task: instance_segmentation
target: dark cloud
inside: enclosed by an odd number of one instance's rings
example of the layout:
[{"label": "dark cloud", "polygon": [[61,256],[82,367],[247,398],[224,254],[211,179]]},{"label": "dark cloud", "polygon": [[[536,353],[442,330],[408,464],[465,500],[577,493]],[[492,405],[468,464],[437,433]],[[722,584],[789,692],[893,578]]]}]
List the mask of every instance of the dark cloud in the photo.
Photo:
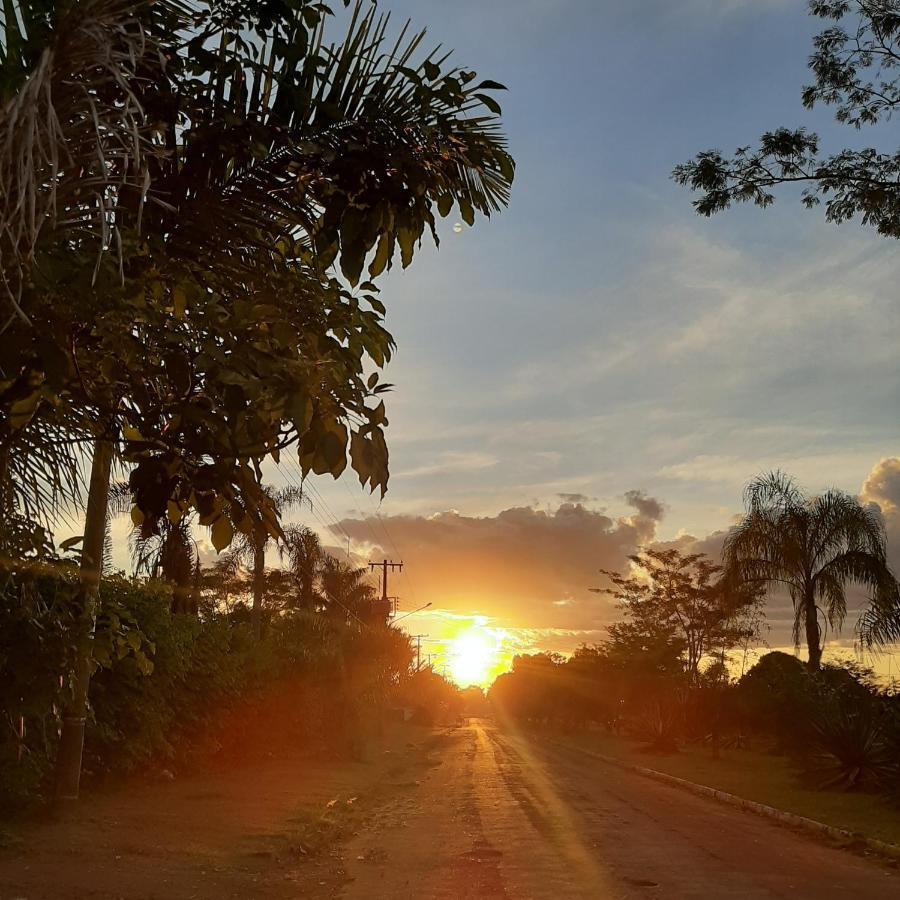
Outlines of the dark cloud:
[{"label": "dark cloud", "polygon": [[[629,555],[654,538],[663,506],[640,492],[629,492],[629,502],[636,513],[617,519],[579,503],[563,502],[554,512],[530,507],[509,508],[492,517],[468,517],[452,511],[428,516],[400,516],[343,520],[339,527],[356,542],[368,542],[376,554],[402,551],[408,570],[408,582],[398,585],[416,593],[403,599],[407,604],[433,602],[435,607],[460,612],[476,612],[499,618],[511,626],[601,629],[612,617],[611,601],[588,592],[600,579],[598,569],[626,569]],[[391,551],[385,550],[379,537],[386,532],[390,535]]]},{"label": "dark cloud", "polygon": [[[577,643],[602,639],[606,626],[617,617],[612,599],[590,593],[588,588],[604,585],[598,569],[627,571],[629,556],[644,546],[675,547],[685,553],[703,553],[719,563],[728,529],[720,529],[704,535],[682,534],[669,541],[657,541],[657,527],[666,510],[664,503],[636,489],[623,495],[634,513],[617,518],[587,505],[583,494],[560,494],[561,505],[550,511],[533,506],[511,507],[494,516],[474,517],[450,511],[428,516],[396,515],[390,517],[346,519],[334,528],[380,557],[403,554],[407,569],[395,583],[407,607],[429,603],[452,614],[479,614],[495,618],[500,625],[516,629],[535,645],[572,648]],[[859,495],[862,502],[878,504],[888,533],[889,558],[895,570],[900,572],[900,458],[885,458],[872,467]],[[771,646],[788,646],[791,642],[792,610],[789,596],[776,590],[767,602],[768,641]],[[853,586],[848,591],[848,616],[842,637],[851,641],[857,612],[866,598]]]},{"label": "dark cloud", "polygon": [[636,490],[630,490],[624,495],[627,503],[631,506],[638,510],[640,514],[654,521],[658,521],[664,516],[664,505],[659,501],[654,498],[647,496],[644,491]]},{"label": "dark cloud", "polygon": [[558,493],[557,496],[560,500],[566,503],[579,504],[585,504],[590,502],[591,498],[584,494],[580,493]]}]

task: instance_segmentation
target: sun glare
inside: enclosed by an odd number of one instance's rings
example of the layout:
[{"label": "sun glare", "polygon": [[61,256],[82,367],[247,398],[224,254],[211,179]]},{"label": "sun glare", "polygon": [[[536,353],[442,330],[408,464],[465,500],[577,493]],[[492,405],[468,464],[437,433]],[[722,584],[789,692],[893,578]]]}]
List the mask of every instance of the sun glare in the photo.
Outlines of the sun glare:
[{"label": "sun glare", "polygon": [[492,636],[478,630],[472,629],[459,635],[451,642],[449,650],[449,666],[452,680],[462,687],[473,685],[486,687],[498,662],[499,649],[496,640]]}]

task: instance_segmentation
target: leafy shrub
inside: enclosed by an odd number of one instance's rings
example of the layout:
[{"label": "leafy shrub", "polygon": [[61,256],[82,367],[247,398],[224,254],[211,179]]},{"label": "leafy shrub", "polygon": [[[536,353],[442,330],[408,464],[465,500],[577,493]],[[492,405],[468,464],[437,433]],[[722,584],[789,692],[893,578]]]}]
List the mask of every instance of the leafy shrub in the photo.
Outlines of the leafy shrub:
[{"label": "leafy shrub", "polygon": [[808,727],[815,704],[814,685],[804,664],[794,656],[777,650],[764,655],[739,681],[736,698],[742,714],[749,727],[758,734],[771,735],[775,738],[775,750],[780,754],[804,745],[808,737]]},{"label": "leafy shrub", "polygon": [[[264,754],[275,742],[296,741],[318,729],[333,753],[352,744],[360,709],[376,709],[410,664],[409,640],[395,629],[372,627],[361,631],[313,612],[297,611],[270,619],[264,640],[255,641],[246,614],[221,615],[208,608],[202,618],[172,614],[169,586],[116,576],[102,580],[94,652],[97,668],[92,677],[83,767],[88,780],[114,772],[132,772],[154,761],[174,767],[189,756],[219,747],[237,754],[249,746]],[[77,575],[69,566],[0,573],[0,698],[3,714],[0,741],[0,807],[13,808],[46,798],[72,662],[71,632],[76,605]]]},{"label": "leafy shrub", "polygon": [[648,701],[632,720],[629,730],[633,737],[645,742],[647,751],[654,753],[673,753],[677,751],[684,732],[684,705],[681,697],[674,696],[667,698],[658,697]]}]

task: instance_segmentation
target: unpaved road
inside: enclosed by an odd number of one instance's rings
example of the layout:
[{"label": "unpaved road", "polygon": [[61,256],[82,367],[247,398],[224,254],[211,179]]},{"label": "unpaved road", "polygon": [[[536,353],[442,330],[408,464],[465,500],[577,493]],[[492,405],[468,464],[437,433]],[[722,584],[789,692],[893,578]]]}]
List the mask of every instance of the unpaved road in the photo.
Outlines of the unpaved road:
[{"label": "unpaved road", "polygon": [[738,898],[808,898],[816,900],[900,898],[900,869],[833,848],[754,816],[604,764],[580,752],[501,730],[488,721],[472,720],[465,726],[434,734],[410,727],[394,729],[367,763],[312,762],[282,757],[92,796],[67,819],[19,828],[19,844],[0,851],[0,900],[81,900],[254,900],[332,900],[451,900],[499,898],[542,900],[644,898],[664,900]]},{"label": "unpaved road", "polygon": [[533,898],[537,900],[569,898],[704,898],[781,898],[826,900],[900,897],[900,871],[867,858],[831,848],[758,817],[606,765],[582,753],[501,732],[490,722],[475,720],[449,737],[436,764],[413,795],[385,808],[376,822],[345,848],[350,882],[343,895],[349,898]]}]

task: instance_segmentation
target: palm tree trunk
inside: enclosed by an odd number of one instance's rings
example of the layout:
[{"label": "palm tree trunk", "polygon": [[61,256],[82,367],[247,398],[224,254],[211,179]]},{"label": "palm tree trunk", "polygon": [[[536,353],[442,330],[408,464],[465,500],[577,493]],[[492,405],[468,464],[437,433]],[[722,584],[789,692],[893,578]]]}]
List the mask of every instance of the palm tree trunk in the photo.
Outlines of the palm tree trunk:
[{"label": "palm tree trunk", "polygon": [[56,797],[58,801],[73,801],[78,799],[95,624],[99,597],[99,587],[102,570],[111,466],[113,457],[113,442],[98,438],[94,447],[85,521],[80,570],[79,601],[80,612],[74,636],[75,654],[72,694],[64,710],[63,723],[56,763]]},{"label": "palm tree trunk", "polygon": [[821,633],[818,621],[817,608],[814,597],[811,591],[806,593],[805,608],[805,626],[808,651],[808,662],[807,667],[810,672],[818,672],[821,667],[822,648],[821,643]]},{"label": "palm tree trunk", "polygon": [[256,639],[260,641],[262,634],[262,609],[265,575],[265,544],[261,543],[254,548],[253,563],[253,599],[251,617],[253,632]]},{"label": "palm tree trunk", "polygon": [[12,509],[11,486],[9,476],[9,444],[3,441],[0,445],[0,514],[6,515],[8,511]]}]

